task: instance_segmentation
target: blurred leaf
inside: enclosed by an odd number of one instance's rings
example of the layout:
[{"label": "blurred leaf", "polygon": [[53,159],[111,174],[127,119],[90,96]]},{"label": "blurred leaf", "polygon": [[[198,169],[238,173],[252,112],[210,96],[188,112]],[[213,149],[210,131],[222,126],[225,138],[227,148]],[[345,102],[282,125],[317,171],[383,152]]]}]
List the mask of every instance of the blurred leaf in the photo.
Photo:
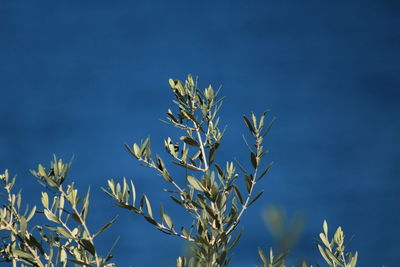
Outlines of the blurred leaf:
[{"label": "blurred leaf", "polygon": [[268,264],[268,262],[267,258],[265,254],[261,248],[258,248],[258,253],[264,265]]}]

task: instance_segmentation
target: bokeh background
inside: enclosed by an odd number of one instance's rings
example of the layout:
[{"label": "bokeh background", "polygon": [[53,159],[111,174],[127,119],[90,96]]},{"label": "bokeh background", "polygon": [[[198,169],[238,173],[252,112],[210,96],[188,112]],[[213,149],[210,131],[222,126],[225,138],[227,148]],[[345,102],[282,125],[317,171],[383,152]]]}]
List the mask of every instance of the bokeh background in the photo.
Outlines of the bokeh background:
[{"label": "bokeh background", "polygon": [[266,144],[270,151],[267,159],[275,162],[273,169],[259,187],[267,190],[261,200],[247,212],[242,222],[244,234],[235,252],[232,266],[254,266],[257,262],[257,247],[268,248],[275,244],[261,217],[262,210],[270,205],[282,206],[289,218],[301,213],[307,220],[299,243],[290,256],[290,263],[304,258],[314,263],[322,263],[313,240],[320,232],[323,219],[327,219],[332,230],[341,224],[348,238],[354,236],[349,248],[359,251],[359,266],[397,266],[400,231],[399,195],[400,155],[400,74],[400,1],[376,1],[132,1],[21,1],[1,0],[0,7],[0,170],[8,168],[12,174],[17,174],[26,201],[37,203],[41,189],[29,172],[40,163],[48,164],[54,153],[67,160],[76,155],[69,178],[76,181],[82,193],[92,185],[92,204],[90,223],[95,230],[118,213],[120,219],[99,241],[99,246],[105,255],[117,235],[122,236],[112,260],[120,266],[173,266],[177,257],[184,252],[184,245],[179,239],[161,234],[142,218],[116,208],[100,190],[108,178],[121,179],[125,176],[134,180],[138,191],[147,193],[155,206],[164,201],[175,222],[187,221],[177,206],[170,202],[162,191],[167,185],[150,170],[141,167],[126,151],[123,145],[151,135],[154,151],[162,153],[162,137],[179,135],[176,131],[159,121],[172,104],[167,78],[184,79],[189,72],[198,77],[201,87],[222,85],[221,95],[227,96],[221,115],[223,124],[229,126],[219,155],[222,162],[236,157],[247,164],[247,154],[241,137],[246,131],[241,116],[252,111],[260,113],[268,107],[277,119]]}]

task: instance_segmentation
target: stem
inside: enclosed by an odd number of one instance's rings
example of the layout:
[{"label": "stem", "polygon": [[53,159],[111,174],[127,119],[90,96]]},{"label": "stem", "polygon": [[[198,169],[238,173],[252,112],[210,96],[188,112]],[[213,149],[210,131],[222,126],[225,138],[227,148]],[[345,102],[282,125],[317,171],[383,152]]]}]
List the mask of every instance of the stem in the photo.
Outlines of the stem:
[{"label": "stem", "polygon": [[[244,212],[247,208],[249,204],[249,203],[256,181],[258,169],[260,163],[259,161],[254,171],[253,178],[251,182],[250,190],[249,190],[245,203],[244,203],[240,212],[238,216],[235,221],[229,229],[228,228],[227,234],[229,234],[236,228],[239,223],[240,219]],[[256,134],[254,134],[254,136],[256,140],[255,147],[256,145],[256,155],[260,155],[262,154],[262,150],[260,146],[262,142],[262,138],[260,138],[259,132],[256,132]]]},{"label": "stem", "polygon": [[251,186],[245,202],[242,206],[242,208],[238,216],[235,221],[229,229],[228,228],[227,235],[231,233],[236,228],[239,223],[240,219],[244,212],[247,208],[251,197],[254,186],[256,183],[256,178],[258,169],[258,165],[256,169],[255,169],[253,178]]},{"label": "stem", "polygon": [[[44,266],[34,248],[31,247],[29,243],[25,241],[25,238],[23,238],[22,241],[26,247],[27,247],[34,259],[34,260],[39,267],[44,267]],[[19,216],[15,209],[15,208],[10,205],[11,210],[10,211],[11,220],[7,224],[9,230],[17,237],[18,237],[18,231],[11,225],[12,217],[15,217],[19,222]],[[12,198],[10,189],[8,188],[6,188],[8,195],[8,199],[11,204],[11,202]],[[14,260],[13,263],[14,265]]]},{"label": "stem", "polygon": [[[153,219],[156,224],[157,224],[156,227],[158,229],[162,232],[168,234],[174,235],[180,237],[189,241],[192,242],[195,240],[189,236],[190,237],[183,236],[185,235],[180,234],[173,229],[171,228],[169,228],[158,222],[157,222]],[[137,212],[136,213],[141,215],[144,217],[146,217],[147,216],[143,213],[144,212],[140,210]],[[126,205],[128,204],[120,201],[117,201],[120,203],[124,205]]]},{"label": "stem", "polygon": [[[23,240],[24,246],[26,246],[30,252],[31,254],[34,258],[35,263],[40,267],[45,267],[41,261],[39,257],[36,252],[36,250],[32,248],[29,244]],[[7,223],[8,230],[12,232],[15,236],[18,236],[18,231],[15,230],[11,224]]]},{"label": "stem", "polygon": [[204,145],[202,140],[199,128],[195,122],[193,122],[195,126],[195,129],[200,146],[200,148],[204,164],[204,170],[202,171],[206,172],[208,169],[209,168],[207,160],[205,153]]},{"label": "stem", "polygon": [[[84,230],[88,236],[90,242],[94,245],[93,236],[91,235],[89,230],[85,222],[78,211],[75,205],[72,205],[72,203],[70,203],[73,210],[78,217],[81,224],[83,226]],[[62,194],[64,198],[68,200],[67,195],[61,186],[57,188]],[[100,260],[96,251],[95,251],[96,265],[99,267],[101,266],[100,261]]]},{"label": "stem", "polygon": [[[153,163],[145,161],[141,159],[138,160],[141,161],[147,164],[148,166],[149,167],[150,167],[156,170],[162,174],[164,173],[153,164]],[[172,180],[170,183],[174,185],[176,189],[177,188],[181,194],[183,191],[178,184],[174,183],[176,182]]]},{"label": "stem", "polygon": [[345,258],[343,250],[341,253],[340,252],[344,265],[344,267],[347,267],[346,259]]}]

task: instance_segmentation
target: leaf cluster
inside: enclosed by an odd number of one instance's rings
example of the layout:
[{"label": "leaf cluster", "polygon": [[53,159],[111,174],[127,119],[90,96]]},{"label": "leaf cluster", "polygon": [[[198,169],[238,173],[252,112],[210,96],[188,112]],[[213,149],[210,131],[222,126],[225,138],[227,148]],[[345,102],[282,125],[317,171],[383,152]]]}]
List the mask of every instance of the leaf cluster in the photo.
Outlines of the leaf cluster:
[{"label": "leaf cluster", "polygon": [[[264,148],[264,140],[272,125],[274,118],[267,123],[268,110],[257,117],[253,112],[248,116],[242,116],[252,141],[243,136],[244,142],[248,149],[248,158],[250,169],[246,169],[238,160],[222,161],[216,156],[226,129],[220,129],[218,113],[222,105],[223,99],[218,97],[219,90],[215,91],[211,85],[202,90],[198,88],[198,83],[190,74],[184,82],[170,79],[169,84],[174,95],[175,110],[167,109],[165,122],[181,132],[181,137],[177,141],[170,137],[165,137],[163,145],[169,157],[168,161],[157,155],[152,154],[150,137],[140,142],[125,146],[130,154],[143,165],[151,168],[166,181],[169,187],[165,191],[172,202],[181,207],[191,221],[192,225],[186,225],[170,216],[161,203],[157,213],[153,212],[154,208],[146,194],[138,198],[134,183],[123,178],[120,182],[110,178],[104,191],[113,200],[115,205],[139,215],[161,232],[184,239],[190,244],[193,254],[187,257],[181,256],[176,261],[176,267],[194,267],[198,266],[213,267],[228,266],[233,256],[232,251],[243,233],[237,229],[246,210],[262,196],[263,191],[256,192],[256,185],[270,170],[272,163],[264,164],[263,159],[267,152]],[[111,263],[113,245],[106,256],[102,256],[96,248],[95,239],[115,222],[115,217],[95,233],[90,230],[87,222],[90,208],[90,187],[82,197],[73,183],[66,183],[71,162],[65,163],[54,156],[48,169],[39,164],[37,170],[30,171],[45,188],[41,193],[41,207],[32,206],[22,209],[22,193],[12,191],[17,177],[11,178],[7,169],[0,177],[1,186],[7,195],[0,213],[0,230],[3,235],[0,252],[3,261],[10,262],[16,267],[18,262],[23,266],[52,267],[57,266],[85,266],[110,267],[115,265]],[[345,253],[344,234],[339,226],[332,239],[328,238],[328,224],[324,221],[317,246],[324,260],[330,267],[356,267],[358,254]],[[259,248],[258,253],[261,267],[285,267],[287,251],[281,251],[276,257],[271,247],[268,258],[264,251]],[[278,223],[283,222],[282,216],[275,214],[279,221],[267,221],[277,230],[278,235],[293,244],[295,239],[288,239],[298,235],[298,228],[284,228]],[[47,224],[36,224],[31,223],[40,216]],[[281,246],[280,250],[288,250],[289,245]],[[306,267],[308,263],[302,262],[300,267]]]},{"label": "leaf cluster", "polygon": [[[193,221],[192,225],[188,227],[182,226],[177,227],[162,205],[159,210],[161,217],[157,220],[153,214],[151,205],[147,196],[143,195],[138,206],[135,202],[135,188],[132,182],[128,185],[125,179],[120,183],[115,183],[112,179],[108,181],[108,189],[104,191],[115,200],[117,206],[127,209],[142,216],[162,232],[180,237],[190,242],[195,256],[189,259],[181,256],[177,261],[177,266],[227,266],[232,256],[230,252],[241,236],[241,232],[233,235],[245,210],[249,207],[262,195],[263,191],[253,194],[256,183],[262,179],[270,169],[271,163],[258,175],[258,171],[264,154],[263,141],[272,124],[265,126],[266,111],[258,118],[252,113],[249,120],[247,116],[242,117],[254,141],[252,147],[246,142],[249,149],[249,160],[253,168],[249,172],[238,162],[229,161],[222,164],[216,161],[216,155],[225,131],[220,129],[218,112],[221,107],[223,98],[218,98],[218,91],[214,91],[211,85],[201,91],[190,74],[185,82],[170,79],[169,83],[175,98],[173,102],[176,107],[176,112],[168,108],[166,122],[184,132],[177,142],[170,137],[165,138],[164,147],[171,159],[171,163],[183,169],[185,176],[181,178],[171,174],[169,167],[159,155],[152,156],[150,137],[138,144],[126,145],[127,150],[139,161],[148,167],[152,168],[170,184],[172,188],[167,190],[172,201],[182,207]],[[236,180],[241,176],[245,181],[245,190],[241,190]]]},{"label": "leaf cluster", "polygon": [[[72,162],[65,164],[61,159],[57,160],[54,155],[54,161],[51,162],[48,170],[39,164],[38,169],[30,171],[47,190],[41,193],[41,210],[35,206],[31,210],[28,206],[23,213],[21,207],[22,198],[21,193],[15,194],[11,191],[15,182],[15,176],[11,181],[7,170],[0,177],[3,183],[3,187],[7,194],[7,201],[0,213],[0,230],[4,230],[8,233],[3,239],[3,245],[0,251],[3,259],[14,264],[20,262],[24,266],[52,267],[60,265],[65,267],[69,263],[81,266],[104,266],[112,258],[111,249],[106,257],[101,257],[95,248],[94,239],[114,223],[115,219],[106,224],[95,234],[91,233],[87,225],[87,219],[89,211],[89,205],[90,187],[84,197],[80,197],[73,183],[65,185],[67,174]],[[30,222],[38,214],[44,215],[48,224],[31,227]]]},{"label": "leaf cluster", "polygon": [[347,245],[344,244],[344,234],[342,229],[339,225],[332,239],[329,241],[328,232],[328,224],[324,219],[323,226],[323,232],[319,233],[320,242],[317,246],[322,256],[329,266],[334,267],[355,267],[357,263],[358,253],[357,251],[354,255],[351,253],[346,253],[345,249]]}]

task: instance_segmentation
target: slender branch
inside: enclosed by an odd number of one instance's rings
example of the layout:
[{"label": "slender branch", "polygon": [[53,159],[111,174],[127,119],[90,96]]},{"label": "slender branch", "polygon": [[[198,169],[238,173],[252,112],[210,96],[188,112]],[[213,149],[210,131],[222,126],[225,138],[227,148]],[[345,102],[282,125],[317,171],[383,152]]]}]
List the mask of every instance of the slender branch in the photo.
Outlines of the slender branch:
[{"label": "slender branch", "polygon": [[[76,205],[72,205],[72,203],[70,203],[73,210],[78,217],[80,222],[84,229],[84,230],[88,236],[89,240],[93,245],[94,243],[94,239],[89,230],[85,222],[76,207]],[[62,193],[63,197],[67,199],[68,200],[66,192],[63,190],[61,186],[60,185],[57,189]],[[99,267],[101,266],[99,257],[96,251],[95,251],[96,265]],[[68,230],[68,227],[67,228]]]},{"label": "slender branch", "polygon": [[198,125],[194,122],[195,129],[200,146],[201,153],[203,158],[204,165],[204,169],[203,172],[206,172],[208,169],[209,168],[206,156],[203,142],[201,136],[200,131]]},{"label": "slender branch", "polygon": [[[14,207],[10,205],[11,209],[10,212],[10,216],[11,218],[10,222],[7,222],[8,230],[12,232],[17,238],[18,236],[18,231],[11,225],[12,217],[15,217],[19,222],[19,216]],[[34,259],[34,260],[39,267],[44,267],[44,265],[41,261],[35,249],[31,247],[31,245],[23,239],[22,240],[22,241],[26,247],[27,247]],[[8,195],[8,199],[11,204],[11,202],[12,198],[10,189],[8,188],[6,188]]]},{"label": "slender branch", "polygon": [[[138,160],[147,164],[148,166],[149,167],[154,169],[158,171],[159,173],[163,174],[163,172],[156,166],[152,163],[144,160],[140,158]],[[174,185],[176,189],[177,188],[181,194],[183,191],[179,185],[175,183],[176,182],[172,180],[172,181],[169,182]]]},{"label": "slender branch", "polygon": [[258,170],[258,165],[256,169],[255,168],[253,179],[252,178],[250,189],[245,202],[242,206],[241,210],[235,221],[227,231],[227,235],[234,231],[234,230],[237,226],[239,223],[240,219],[244,212],[248,207],[249,202],[252,194],[252,192],[256,183],[257,172]]}]

